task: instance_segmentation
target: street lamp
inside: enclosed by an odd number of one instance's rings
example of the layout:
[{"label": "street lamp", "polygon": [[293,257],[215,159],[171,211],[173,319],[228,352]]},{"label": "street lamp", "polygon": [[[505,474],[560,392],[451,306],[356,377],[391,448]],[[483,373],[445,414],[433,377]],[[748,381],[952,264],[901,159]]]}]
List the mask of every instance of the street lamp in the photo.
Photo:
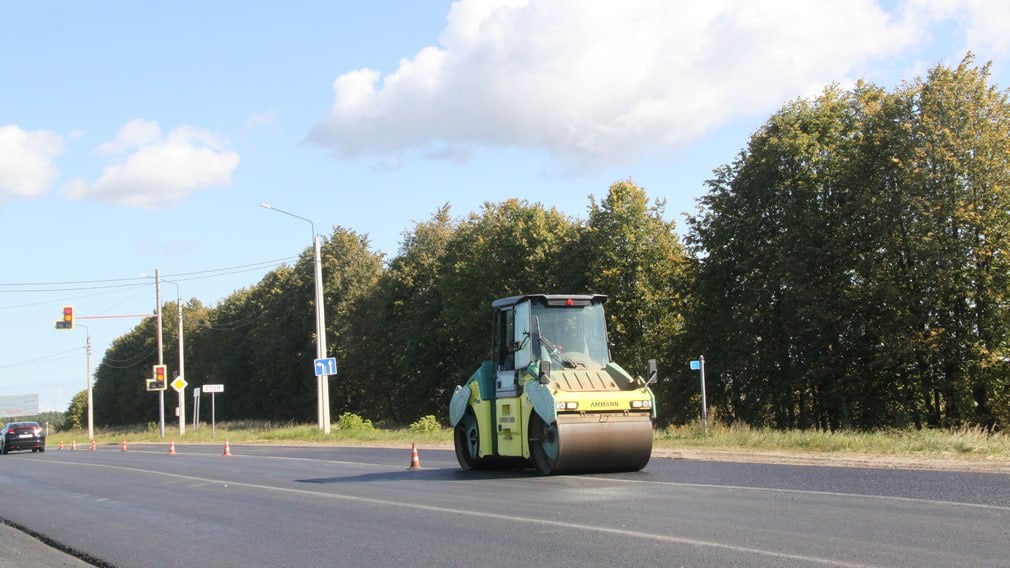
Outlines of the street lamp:
[{"label": "street lamp", "polygon": [[[307,218],[274,207],[264,202],[261,207],[310,223],[314,253],[315,291],[315,310],[317,345],[317,359],[326,359],[327,353],[323,291],[321,253],[321,239],[316,233],[313,221]],[[319,427],[327,434],[331,432],[330,419],[328,375],[319,375],[317,379],[317,411]]]},{"label": "street lamp", "polygon": [[[184,345],[183,340],[184,332],[183,309],[179,284],[175,282],[165,279],[161,279],[161,282],[165,282],[171,284],[176,287],[177,295],[178,319],[178,378],[184,379]],[[185,435],[185,398],[184,394],[185,388],[177,390],[179,398],[179,432],[180,436]]]}]

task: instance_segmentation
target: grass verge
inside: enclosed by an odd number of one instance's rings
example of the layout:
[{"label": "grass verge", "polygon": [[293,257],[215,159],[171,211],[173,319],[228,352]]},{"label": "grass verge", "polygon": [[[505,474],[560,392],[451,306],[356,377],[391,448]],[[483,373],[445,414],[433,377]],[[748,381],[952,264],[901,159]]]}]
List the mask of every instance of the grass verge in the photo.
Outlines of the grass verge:
[{"label": "grass verge", "polygon": [[[859,455],[925,459],[994,460],[1010,462],[1010,435],[981,428],[961,428],[949,430],[889,430],[876,432],[760,429],[716,424],[706,430],[696,424],[656,430],[654,448],[662,450],[725,451],[759,453],[786,453],[841,457]],[[425,419],[404,428],[377,427],[353,415],[343,415],[327,435],[314,424],[282,423],[259,421],[228,422],[215,425],[203,424],[195,429],[188,423],[184,435],[179,435],[178,424],[167,424],[163,438],[158,424],[120,428],[99,428],[95,434],[96,444],[145,443],[223,443],[225,439],[234,444],[308,444],[405,446],[414,443],[429,446],[453,446],[452,431]],[[79,445],[87,442],[87,433],[81,430],[50,433],[49,446],[61,441],[68,445],[75,440]]]}]

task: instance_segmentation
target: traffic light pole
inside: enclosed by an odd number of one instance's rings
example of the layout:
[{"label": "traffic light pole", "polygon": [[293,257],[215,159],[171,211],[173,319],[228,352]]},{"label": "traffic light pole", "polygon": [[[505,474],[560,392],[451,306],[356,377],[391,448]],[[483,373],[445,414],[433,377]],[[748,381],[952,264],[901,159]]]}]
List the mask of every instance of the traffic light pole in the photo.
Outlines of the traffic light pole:
[{"label": "traffic light pole", "polygon": [[[155,268],[156,297],[157,338],[158,365],[164,365],[163,334],[163,326],[160,285],[160,274],[159,269]],[[165,423],[164,388],[159,391],[159,415],[160,435],[163,439],[165,435]]]},{"label": "traffic light pole", "polygon": [[[93,350],[89,327],[75,323],[75,319],[94,319],[127,318],[139,317],[143,318],[152,317],[148,315],[113,315],[91,316],[75,316],[74,306],[63,306],[61,319],[56,321],[55,328],[59,330],[73,330],[77,324],[86,329],[86,351],[87,379],[86,383],[87,399],[87,413],[88,435],[89,440],[94,440],[93,384],[92,369],[92,356]],[[180,354],[180,368],[182,363],[182,358]],[[180,347],[182,341],[180,337]]]}]

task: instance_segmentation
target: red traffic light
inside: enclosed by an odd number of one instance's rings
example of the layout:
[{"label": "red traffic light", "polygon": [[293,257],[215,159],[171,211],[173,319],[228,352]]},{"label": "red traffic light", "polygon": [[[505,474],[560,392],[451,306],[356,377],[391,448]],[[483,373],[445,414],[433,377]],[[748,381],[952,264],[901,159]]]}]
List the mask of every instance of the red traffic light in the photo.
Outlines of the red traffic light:
[{"label": "red traffic light", "polygon": [[149,381],[148,390],[166,390],[167,386],[167,365],[152,365],[152,374],[153,378]]},{"label": "red traffic light", "polygon": [[74,307],[67,305],[62,308],[62,318],[56,322],[56,329],[61,329],[70,330],[74,329]]}]

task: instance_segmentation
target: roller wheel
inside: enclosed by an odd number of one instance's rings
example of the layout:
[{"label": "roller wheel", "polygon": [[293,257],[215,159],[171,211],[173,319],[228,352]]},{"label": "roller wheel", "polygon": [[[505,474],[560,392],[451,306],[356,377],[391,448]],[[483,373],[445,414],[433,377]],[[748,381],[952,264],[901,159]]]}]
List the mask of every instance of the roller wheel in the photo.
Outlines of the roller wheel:
[{"label": "roller wheel", "polygon": [[454,437],[456,456],[461,467],[465,470],[479,469],[481,460],[479,457],[479,428],[477,420],[472,410],[468,409],[454,430]]},{"label": "roller wheel", "polygon": [[530,418],[529,441],[530,453],[535,467],[542,475],[552,475],[557,469],[559,446],[557,427],[556,423],[547,425],[539,415],[532,413]]}]

